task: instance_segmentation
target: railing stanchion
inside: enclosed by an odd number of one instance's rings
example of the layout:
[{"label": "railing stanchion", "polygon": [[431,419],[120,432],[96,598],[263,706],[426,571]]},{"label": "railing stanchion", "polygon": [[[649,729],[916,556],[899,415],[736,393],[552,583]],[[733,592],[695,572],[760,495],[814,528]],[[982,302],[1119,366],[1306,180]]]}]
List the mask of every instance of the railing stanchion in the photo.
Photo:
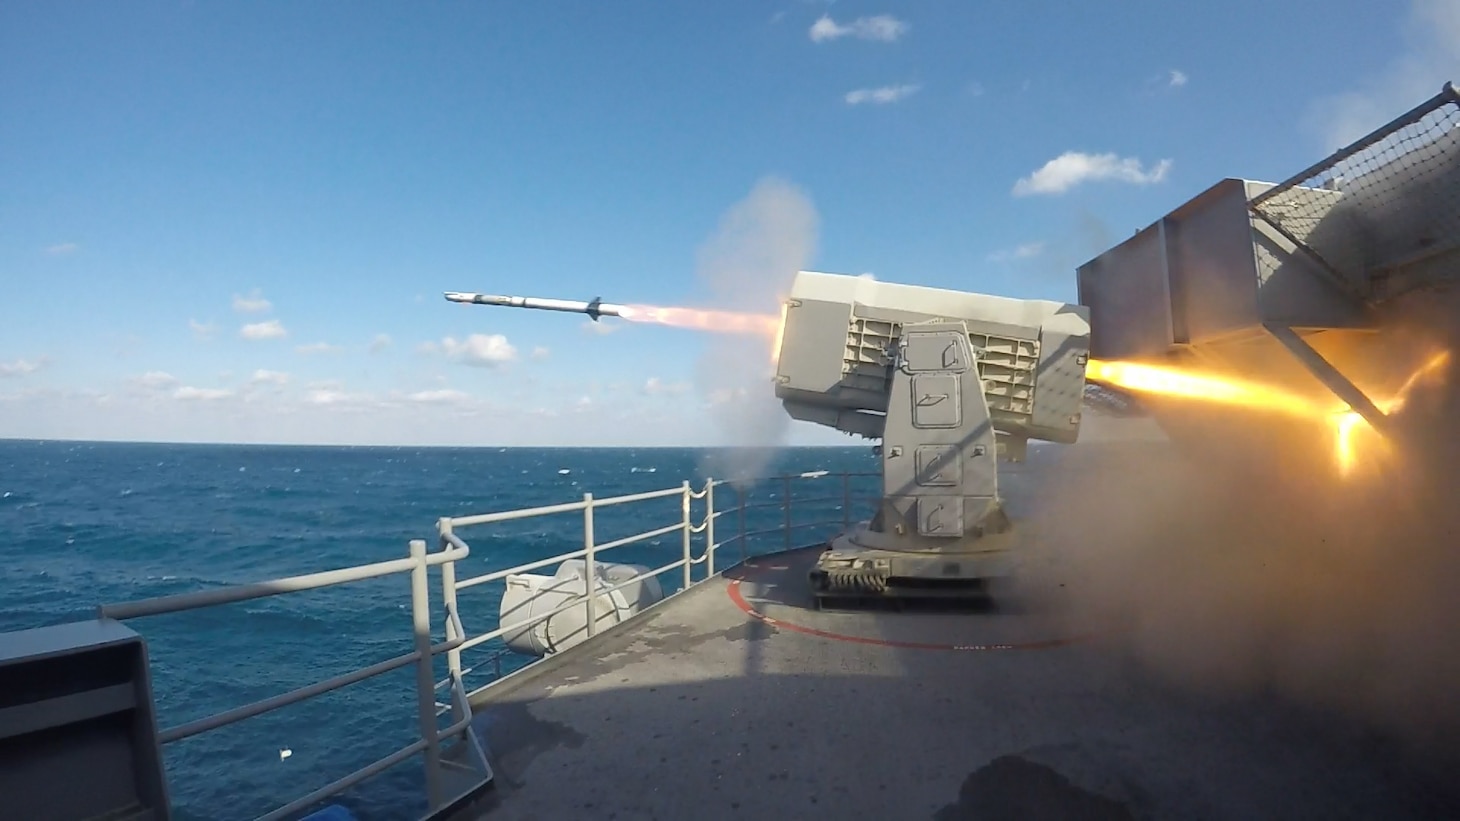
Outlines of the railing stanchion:
[{"label": "railing stanchion", "polygon": [[[454,561],[447,561],[440,566],[443,603],[446,615],[447,640],[465,640],[465,635],[455,634],[457,625],[461,623],[457,600],[456,579],[456,570]],[[462,677],[461,654],[459,647],[453,647],[448,653],[448,672],[453,681],[460,682]],[[453,526],[448,518],[438,519],[438,532],[440,536],[440,549],[446,550],[451,547],[449,538],[452,534]],[[462,716],[458,715],[457,706],[453,698],[452,703],[452,724],[461,720]]]},{"label": "railing stanchion", "polygon": [[591,638],[596,634],[596,573],[593,495],[589,493],[584,493],[584,539],[585,561],[585,590],[586,628],[587,636]]},{"label": "railing stanchion", "polygon": [[716,548],[715,531],[714,481],[712,477],[707,479],[705,495],[706,503],[705,507],[706,513],[706,578],[712,577],[715,572],[714,552]]},{"label": "railing stanchion", "polygon": [[691,507],[692,491],[689,480],[684,480],[682,486],[682,511],[683,527],[682,531],[683,567],[683,590],[688,590],[692,583],[692,555],[691,550],[692,542],[693,524],[691,516]]},{"label": "railing stanchion", "polygon": [[429,809],[435,811],[441,805],[440,752],[435,704],[435,692],[429,606],[428,565],[426,560],[427,546],[425,540],[412,540],[409,545],[411,559],[416,563],[411,572],[411,600],[415,650],[417,655],[417,690],[419,727],[424,743],[426,791]]},{"label": "railing stanchion", "polygon": [[784,516],[783,527],[784,549],[789,550],[791,547],[792,518],[791,503],[791,476],[787,473],[783,478],[783,506]]}]

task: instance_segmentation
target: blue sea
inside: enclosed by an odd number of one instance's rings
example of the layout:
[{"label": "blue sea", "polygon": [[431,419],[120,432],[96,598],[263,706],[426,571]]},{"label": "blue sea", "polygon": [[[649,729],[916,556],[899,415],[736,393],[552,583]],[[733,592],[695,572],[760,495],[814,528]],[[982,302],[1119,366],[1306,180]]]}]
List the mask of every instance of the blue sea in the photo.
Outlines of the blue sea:
[{"label": "blue sea", "polygon": [[[787,449],[773,452],[679,449],[542,449],[181,445],[0,440],[0,632],[95,617],[97,606],[405,557],[411,539],[427,539],[434,551],[437,518],[649,491],[753,469],[757,476],[876,470],[879,464],[868,447]],[[147,640],[160,725],[167,728],[412,651],[408,575],[128,621]],[[413,669],[409,666],[330,694],[169,745],[165,749],[169,786],[177,818],[222,821],[256,817],[417,740]],[[464,529],[472,554],[457,570],[462,579],[582,547],[581,512]],[[793,525],[834,522],[797,530],[794,542],[812,543],[844,517],[864,518],[873,478],[852,479],[853,510],[843,510],[843,482],[833,475],[792,481]],[[412,818],[423,809],[418,758],[336,798],[362,819]],[[594,536],[601,543],[671,524],[681,519],[681,501],[678,497],[597,511]],[[719,566],[784,546],[780,532],[738,540],[742,516],[727,513],[716,522]],[[773,530],[785,522],[780,502],[788,485],[776,480],[746,483],[745,530]],[[464,627],[473,635],[495,630],[502,586],[492,583],[461,591]],[[600,559],[659,567],[682,555],[682,536],[673,534],[601,555]],[[467,679],[469,688],[489,682],[500,645],[491,643],[467,654],[463,663],[483,668]],[[432,574],[433,631],[444,640],[438,580]],[[721,510],[734,506],[737,494],[722,486],[715,501]],[[661,575],[666,594],[680,588],[681,571]],[[511,653],[501,660],[505,672],[531,661]]]}]

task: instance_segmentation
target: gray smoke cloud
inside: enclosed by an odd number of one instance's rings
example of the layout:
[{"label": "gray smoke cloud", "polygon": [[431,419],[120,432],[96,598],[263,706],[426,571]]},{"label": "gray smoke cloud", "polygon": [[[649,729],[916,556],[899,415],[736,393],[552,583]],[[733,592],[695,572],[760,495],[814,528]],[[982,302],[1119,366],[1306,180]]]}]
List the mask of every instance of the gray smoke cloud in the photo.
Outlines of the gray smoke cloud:
[{"label": "gray smoke cloud", "polygon": [[[1320,420],[1291,420],[1224,407],[1142,400],[1157,413],[1172,442],[1083,442],[1060,454],[1069,461],[1036,496],[1036,550],[1029,569],[1033,587],[1070,632],[1095,632],[1101,645],[1178,686],[1221,700],[1274,695],[1337,728],[1358,729],[1401,761],[1450,784],[1460,757],[1460,520],[1460,294],[1428,291],[1386,317],[1383,334],[1327,343],[1336,365],[1363,385],[1381,381],[1391,390],[1435,348],[1451,352],[1449,372],[1417,389],[1395,417],[1390,459],[1372,437],[1358,448],[1361,476],[1335,477],[1333,432]],[[1406,50],[1354,89],[1316,102],[1306,124],[1329,151],[1348,144],[1438,92],[1445,80],[1460,79],[1460,1],[1415,0],[1406,21]],[[1241,375],[1254,381],[1297,386],[1296,362],[1274,344],[1270,358],[1245,353]],[[1109,248],[1104,227],[1092,224],[1081,239]]]},{"label": "gray smoke cloud", "polygon": [[[1221,409],[1183,414],[1183,425],[1168,427],[1177,446],[1124,443],[1117,445],[1075,445],[1069,450],[1073,467],[1055,476],[1040,498],[1042,559],[1033,573],[1058,595],[1071,630],[1097,629],[1108,644],[1180,686],[1221,698],[1273,695],[1395,742],[1408,761],[1438,773],[1460,762],[1454,739],[1460,731],[1460,509],[1460,443],[1454,433],[1460,414],[1460,376],[1453,368],[1439,380],[1417,389],[1396,417],[1395,459],[1378,465],[1376,442],[1359,449],[1371,473],[1341,481],[1316,469],[1332,459],[1331,439],[1314,425],[1285,425],[1269,416]],[[1460,352],[1460,299],[1425,297],[1427,318],[1409,317],[1395,336],[1412,335]]]},{"label": "gray smoke cloud", "polygon": [[[699,250],[697,275],[711,292],[714,308],[777,315],[796,273],[807,266],[815,253],[820,220],[807,193],[787,182],[770,176],[757,182],[747,196],[725,212],[716,231]],[[697,368],[696,383],[726,441],[739,448],[730,465],[716,466],[721,476],[729,469],[730,478],[743,479],[761,475],[775,455],[774,449],[784,443],[791,422],[773,393],[773,339],[729,334],[706,337],[706,349]]]}]

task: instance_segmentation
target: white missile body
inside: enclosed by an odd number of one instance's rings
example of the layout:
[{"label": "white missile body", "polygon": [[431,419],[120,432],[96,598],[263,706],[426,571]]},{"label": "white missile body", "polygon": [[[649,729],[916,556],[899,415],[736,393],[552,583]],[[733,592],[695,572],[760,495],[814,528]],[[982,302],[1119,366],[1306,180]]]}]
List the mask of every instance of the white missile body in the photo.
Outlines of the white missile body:
[{"label": "white missile body", "polygon": [[624,306],[616,304],[604,303],[597,297],[590,301],[566,300],[547,298],[521,297],[462,292],[445,292],[444,296],[449,301],[468,304],[476,304],[588,314],[595,322],[602,316],[623,316]]}]

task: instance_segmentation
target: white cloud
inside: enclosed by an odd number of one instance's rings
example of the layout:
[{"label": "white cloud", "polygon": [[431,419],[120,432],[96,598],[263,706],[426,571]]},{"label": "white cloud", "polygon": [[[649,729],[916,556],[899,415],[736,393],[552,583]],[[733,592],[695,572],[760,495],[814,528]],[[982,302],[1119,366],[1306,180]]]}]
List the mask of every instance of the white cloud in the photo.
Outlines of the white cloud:
[{"label": "white cloud", "polygon": [[1188,82],[1188,76],[1180,70],[1173,69],[1169,71],[1168,80],[1168,86],[1172,88],[1179,88],[1185,86]]},{"label": "white cloud", "polygon": [[600,335],[610,334],[623,326],[603,319],[597,321],[590,319],[584,321],[582,328],[588,332]]},{"label": "white cloud", "polygon": [[377,353],[390,347],[393,343],[392,338],[387,334],[382,333],[376,335],[372,340],[368,348],[369,352],[373,353]]},{"label": "white cloud", "polygon": [[1140,160],[1132,157],[1120,158],[1115,153],[1093,154],[1078,152],[1066,152],[1046,164],[1029,176],[1019,180],[1012,189],[1015,196],[1038,194],[1061,194],[1085,182],[1116,181],[1140,185],[1158,183],[1165,179],[1172,165],[1171,159],[1162,159],[1148,170],[1144,169]]},{"label": "white cloud", "polygon": [[975,81],[970,81],[966,87],[966,92],[971,96],[977,97],[982,96],[986,93],[986,90],[982,83]]},{"label": "white cloud", "polygon": [[45,253],[52,256],[63,256],[73,254],[81,249],[77,243],[66,242],[50,246],[45,249]]},{"label": "white cloud", "polygon": [[134,378],[130,381],[139,386],[151,390],[159,390],[169,388],[177,384],[179,380],[169,373],[160,371],[150,371]]},{"label": "white cloud", "polygon": [[189,319],[189,327],[196,339],[204,341],[212,338],[216,333],[217,329],[217,325],[213,323],[201,323],[194,319]]},{"label": "white cloud", "polygon": [[690,391],[690,385],[685,382],[665,382],[658,377],[649,377],[641,388],[644,394],[653,396],[660,395],[678,395]]},{"label": "white cloud", "polygon": [[259,313],[266,312],[272,309],[272,303],[263,297],[257,288],[246,297],[235,293],[232,298],[232,306],[235,311],[242,313]]},{"label": "white cloud", "polygon": [[1307,116],[1307,126],[1322,140],[1325,151],[1333,151],[1349,144],[1438,93],[1446,81],[1460,79],[1460,4],[1452,0],[1414,0],[1401,27],[1402,50],[1380,69],[1367,73],[1357,87],[1345,93],[1324,97],[1313,102]]},{"label": "white cloud", "polygon": [[1004,262],[1012,260],[1022,260],[1031,259],[1039,256],[1045,251],[1045,242],[1029,242],[1007,249],[997,251],[989,255],[990,260],[996,262]]},{"label": "white cloud", "polygon": [[254,371],[250,379],[251,384],[271,384],[279,386],[283,386],[289,382],[290,378],[289,374],[283,372],[261,369]]},{"label": "white cloud", "polygon": [[429,355],[434,355],[440,351],[440,345],[433,341],[425,341],[418,344],[415,349],[418,354]]},{"label": "white cloud", "polygon": [[234,395],[232,390],[217,388],[204,388],[184,386],[176,389],[172,396],[176,399],[186,401],[214,401],[228,398]]},{"label": "white cloud", "polygon": [[550,351],[548,348],[541,346],[537,346],[533,348],[530,357],[535,360],[544,360],[550,357]]},{"label": "white cloud", "polygon": [[371,397],[367,394],[350,393],[336,388],[318,388],[308,392],[305,397],[306,402],[313,405],[337,405],[369,402]]},{"label": "white cloud", "polygon": [[412,402],[434,404],[460,402],[470,398],[468,394],[458,390],[447,389],[421,391],[409,394],[406,398]]},{"label": "white cloud", "polygon": [[287,336],[287,332],[279,319],[243,325],[239,332],[243,338],[251,340],[263,340],[283,338]]},{"label": "white cloud", "polygon": [[845,102],[850,105],[857,105],[866,103],[879,104],[890,104],[903,99],[915,93],[920,89],[920,85],[908,84],[901,85],[859,89],[849,92],[845,95]]},{"label": "white cloud", "polygon": [[514,360],[517,356],[517,349],[501,334],[472,334],[462,341],[449,336],[441,341],[440,347],[450,359],[468,365],[486,367],[494,367]]},{"label": "white cloud", "polygon": [[9,377],[19,377],[28,375],[38,370],[41,366],[40,362],[22,359],[18,359],[8,363],[0,362],[0,378]]},{"label": "white cloud", "polygon": [[846,24],[839,24],[828,15],[824,15],[814,22],[808,32],[810,39],[814,42],[832,41],[846,37],[872,41],[891,42],[895,41],[905,34],[911,28],[908,24],[889,15],[879,15],[867,17],[860,17]]},{"label": "white cloud", "polygon": [[321,341],[298,346],[296,348],[297,352],[303,354],[329,354],[343,352],[343,347]]}]

